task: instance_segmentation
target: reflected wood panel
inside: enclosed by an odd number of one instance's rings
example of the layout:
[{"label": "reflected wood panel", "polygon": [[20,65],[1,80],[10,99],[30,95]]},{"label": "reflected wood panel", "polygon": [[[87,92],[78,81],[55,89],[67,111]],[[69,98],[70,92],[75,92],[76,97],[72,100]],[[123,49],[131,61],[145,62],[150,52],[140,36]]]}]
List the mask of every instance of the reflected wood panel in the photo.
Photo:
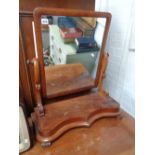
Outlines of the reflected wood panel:
[{"label": "reflected wood panel", "polygon": [[53,66],[49,66],[45,67],[46,86],[47,92],[47,98],[56,97],[59,93],[59,96],[63,96],[63,95],[75,93],[93,88],[94,86],[94,81],[91,77],[88,72],[82,64],[78,64],[78,63],[76,64],[59,65]]}]

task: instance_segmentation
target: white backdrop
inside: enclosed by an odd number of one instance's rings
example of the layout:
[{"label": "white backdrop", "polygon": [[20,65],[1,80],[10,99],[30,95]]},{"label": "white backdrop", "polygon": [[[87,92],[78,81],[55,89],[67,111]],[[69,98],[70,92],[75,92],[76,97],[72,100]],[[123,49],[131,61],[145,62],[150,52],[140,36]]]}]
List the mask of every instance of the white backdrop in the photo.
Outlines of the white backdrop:
[{"label": "white backdrop", "polygon": [[[110,56],[106,73],[106,77],[104,81],[105,88],[109,93],[111,97],[112,97],[120,103],[122,108],[132,115],[133,117],[135,114],[135,100],[134,79],[134,59],[135,55],[134,48],[134,1],[132,0],[116,0],[118,1],[110,0],[96,0],[96,4],[95,7],[96,11],[107,11],[111,13],[112,15],[112,20],[108,39],[106,49]],[[100,30],[103,25],[99,20],[100,24],[97,28],[96,35],[95,37],[98,42],[100,42]]]}]

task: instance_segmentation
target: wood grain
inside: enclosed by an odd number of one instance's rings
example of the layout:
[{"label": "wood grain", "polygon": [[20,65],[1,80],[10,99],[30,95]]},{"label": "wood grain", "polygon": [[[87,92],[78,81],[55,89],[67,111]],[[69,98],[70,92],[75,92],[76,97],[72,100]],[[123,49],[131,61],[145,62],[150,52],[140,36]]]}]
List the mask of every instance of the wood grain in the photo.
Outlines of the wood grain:
[{"label": "wood grain", "polygon": [[44,106],[45,113],[44,117],[40,117],[40,115],[38,115],[38,108],[35,109],[35,113],[31,114],[34,122],[36,126],[37,135],[36,137],[38,141],[42,142],[53,141],[66,131],[70,129],[75,127],[84,126],[88,127],[89,126],[96,120],[102,117],[111,117],[119,115],[119,105],[116,101],[109,97],[101,96],[97,93],[90,93],[90,94],[61,101],[50,104]]},{"label": "wood grain", "polygon": [[30,83],[30,77],[28,75],[28,71],[26,62],[25,51],[24,49],[22,36],[21,31],[21,27],[19,27],[20,32],[19,33],[19,65],[20,63],[19,68],[19,73],[20,79],[21,89],[23,93],[23,97],[25,101],[27,104],[27,106],[26,107],[30,115],[30,113],[34,110],[32,110],[34,105],[33,104],[32,89]]},{"label": "wood grain", "polygon": [[67,64],[65,65],[47,66],[46,65],[45,70],[46,86],[47,98],[49,98],[54,97],[67,95],[70,94],[77,93],[82,91],[89,90],[94,87],[94,81],[91,77],[88,72],[82,64]]},{"label": "wood grain", "polygon": [[[20,14],[20,18],[19,16],[20,22],[20,27],[22,43],[23,47],[20,52],[22,52],[25,57],[24,59],[19,58],[20,62],[19,69],[20,67],[22,71],[21,76],[21,80],[26,80],[26,76],[28,77],[28,81],[24,83],[29,89],[25,87],[23,91],[23,92],[26,91],[29,93],[29,96],[25,96],[24,94],[24,98],[26,98],[26,105],[29,106],[29,104],[31,105],[28,112],[29,116],[32,111],[33,111],[35,98],[34,78],[33,75],[34,75],[33,70],[33,66],[31,65],[27,65],[27,60],[31,60],[35,57],[34,48],[33,39],[32,26],[33,16],[26,15]],[[23,63],[25,66],[25,70],[21,68],[22,66]]]},{"label": "wood grain", "polygon": [[38,142],[28,151],[22,154],[23,155],[135,155],[135,130],[134,119],[129,115],[126,112],[122,111],[120,116],[118,117],[108,118],[104,118],[97,121],[90,127],[88,128],[75,128],[66,133],[54,142],[53,143],[50,147],[46,148],[42,148]]}]

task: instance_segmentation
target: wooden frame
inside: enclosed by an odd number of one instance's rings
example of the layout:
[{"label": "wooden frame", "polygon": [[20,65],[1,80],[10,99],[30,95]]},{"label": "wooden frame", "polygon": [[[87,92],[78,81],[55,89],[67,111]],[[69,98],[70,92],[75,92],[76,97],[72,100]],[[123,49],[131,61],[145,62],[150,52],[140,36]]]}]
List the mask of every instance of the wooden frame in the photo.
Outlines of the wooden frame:
[{"label": "wooden frame", "polygon": [[103,71],[105,70],[104,68],[106,65],[104,60],[103,62],[103,60],[106,55],[105,52],[104,54],[106,42],[108,35],[111,19],[111,14],[107,12],[102,12],[86,11],[80,10],[82,11],[76,10],[57,9],[45,8],[36,8],[33,15],[34,17],[35,31],[37,46],[37,50],[39,63],[40,67],[41,81],[42,91],[43,97],[46,97],[47,95],[46,90],[46,86],[45,75],[43,58],[42,49],[43,45],[42,45],[41,26],[41,16],[44,15],[63,16],[83,17],[95,17],[106,18],[105,30],[103,36],[102,44],[100,54],[98,66],[95,80],[94,87],[100,87],[101,84],[103,79],[104,73]]}]

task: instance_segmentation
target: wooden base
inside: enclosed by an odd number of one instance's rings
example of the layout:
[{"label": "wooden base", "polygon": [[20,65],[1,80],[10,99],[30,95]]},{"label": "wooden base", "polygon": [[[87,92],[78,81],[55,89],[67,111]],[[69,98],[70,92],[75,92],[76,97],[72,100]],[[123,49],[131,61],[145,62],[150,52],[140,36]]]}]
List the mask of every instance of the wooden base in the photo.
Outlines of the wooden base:
[{"label": "wooden base", "polygon": [[76,64],[67,64],[63,65],[49,66],[45,67],[46,86],[47,98],[56,97],[58,97],[71,94],[76,93],[87,90],[89,90],[94,87],[94,81],[90,75],[89,74],[89,73],[83,65],[78,63]]},{"label": "wooden base", "polygon": [[120,111],[119,108],[119,104],[109,96],[102,96],[97,93],[91,93],[89,94],[78,97],[76,97],[69,99],[65,100],[56,102],[57,103],[49,104],[44,106],[45,113],[46,114],[42,117],[39,116],[38,108],[35,108],[35,112],[33,113],[32,114],[32,118],[36,128],[36,136],[37,140],[43,143],[44,142],[49,142],[53,141],[69,129],[77,127],[88,127],[96,120],[102,117],[111,117],[119,115]]}]

